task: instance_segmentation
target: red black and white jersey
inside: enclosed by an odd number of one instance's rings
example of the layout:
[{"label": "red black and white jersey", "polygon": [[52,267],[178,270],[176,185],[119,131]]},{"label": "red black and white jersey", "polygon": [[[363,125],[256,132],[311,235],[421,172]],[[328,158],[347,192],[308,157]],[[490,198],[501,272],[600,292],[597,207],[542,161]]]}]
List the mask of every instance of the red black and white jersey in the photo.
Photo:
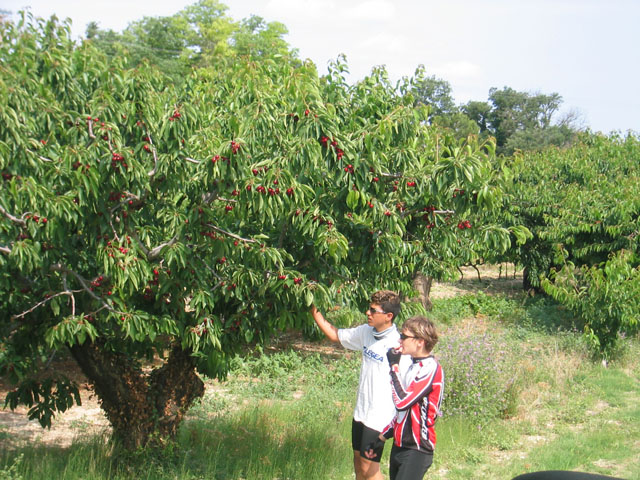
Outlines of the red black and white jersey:
[{"label": "red black and white jersey", "polygon": [[442,368],[433,356],[421,359],[414,359],[412,364],[405,370],[396,365],[391,367],[391,378],[392,396],[396,409],[396,415],[394,419],[382,432],[386,438],[394,437],[395,446],[429,452],[433,452],[436,444],[435,422],[440,413],[440,409],[443,395],[444,377]]}]

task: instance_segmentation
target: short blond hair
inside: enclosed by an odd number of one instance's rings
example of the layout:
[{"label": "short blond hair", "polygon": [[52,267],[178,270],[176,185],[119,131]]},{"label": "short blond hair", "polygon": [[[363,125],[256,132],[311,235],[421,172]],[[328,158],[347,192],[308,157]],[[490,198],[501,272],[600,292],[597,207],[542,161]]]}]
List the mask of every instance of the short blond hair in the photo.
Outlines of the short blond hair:
[{"label": "short blond hair", "polygon": [[406,320],[402,325],[402,329],[410,332],[414,336],[424,340],[425,349],[430,353],[438,342],[438,334],[434,323],[426,317],[422,316],[415,316]]}]

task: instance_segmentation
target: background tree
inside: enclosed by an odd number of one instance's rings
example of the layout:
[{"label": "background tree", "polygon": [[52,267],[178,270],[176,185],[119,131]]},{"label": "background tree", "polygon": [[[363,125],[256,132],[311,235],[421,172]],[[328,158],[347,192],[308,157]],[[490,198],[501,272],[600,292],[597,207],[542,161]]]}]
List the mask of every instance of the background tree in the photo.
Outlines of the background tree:
[{"label": "background tree", "polygon": [[524,266],[525,287],[540,288],[568,306],[582,320],[596,350],[605,357],[609,356],[620,333],[636,331],[640,309],[633,292],[637,291],[638,267],[640,263],[640,202],[636,193],[640,161],[640,144],[637,137],[630,135],[624,138],[616,136],[607,137],[586,133],[579,136],[580,141],[568,149],[550,148],[538,153],[530,152],[515,156],[513,163],[514,180],[508,194],[512,222],[525,225],[534,236],[518,249],[520,264]]},{"label": "background tree", "polygon": [[462,107],[462,111],[470,118],[476,122],[482,136],[490,135],[496,138],[497,153],[509,155],[518,150],[540,150],[552,145],[561,146],[568,145],[572,140],[577,129],[573,124],[571,116],[564,116],[556,124],[552,123],[562,103],[562,98],[558,93],[547,94],[520,92],[505,86],[501,91],[493,87],[489,92],[489,102],[472,101]]},{"label": "background tree", "polygon": [[84,372],[111,424],[115,439],[131,448],[172,438],[190,404],[205,391],[197,372],[223,378],[229,361],[243,345],[259,343],[285,328],[303,328],[309,321],[306,311],[311,301],[325,309],[340,301],[363,307],[371,291],[384,287],[409,292],[416,271],[441,277],[478,249],[508,249],[510,231],[489,221],[488,212],[502,207],[500,184],[491,166],[492,144],[470,140],[463,144],[427,125],[427,109],[415,106],[407,84],[394,89],[382,68],[352,87],[344,81],[345,64],[337,62],[321,80],[313,64],[296,65],[276,57],[266,62],[235,62],[227,68],[197,68],[178,85],[149,64],[127,69],[128,59],[101,54],[90,41],[77,46],[69,37],[69,25],[23,18],[17,25],[2,25],[0,93],[4,107],[0,113],[0,168],[3,185],[0,196],[0,371],[17,384],[6,400],[10,407],[28,404],[31,417],[48,426],[55,411],[63,411],[77,401],[77,385],[47,366],[56,351],[68,350]]},{"label": "background tree", "polygon": [[461,107],[462,112],[477,124],[480,130],[480,134],[484,137],[492,134],[490,117],[492,108],[488,102],[475,101],[471,101]]},{"label": "background tree", "polygon": [[274,55],[297,56],[297,50],[291,50],[288,44],[282,38],[289,32],[284,24],[277,22],[267,22],[261,17],[253,15],[248,18],[241,21],[239,27],[232,35],[232,44],[237,54],[246,57],[253,59],[264,58],[272,58]]},{"label": "background tree", "polygon": [[123,56],[128,60],[127,67],[134,67],[144,62],[150,63],[172,77],[174,81],[181,82],[192,68],[211,67],[224,68],[235,61],[238,56],[248,57],[254,60],[270,58],[276,54],[289,58],[294,62],[297,54],[283,38],[288,32],[285,26],[278,22],[265,22],[262,18],[253,16],[238,23],[226,14],[228,7],[216,0],[201,0],[196,3],[188,6],[174,15],[165,17],[147,17],[131,23],[121,34],[110,30],[100,30],[95,22],[89,23],[86,33],[87,40],[110,57]]},{"label": "background tree", "polygon": [[465,139],[470,135],[476,135],[480,132],[475,122],[462,112],[455,104],[449,82],[439,79],[434,76],[427,77],[425,74],[425,69],[422,65],[417,68],[412,83],[412,93],[415,98],[415,105],[424,105],[429,107],[429,123],[436,125],[452,134],[459,139]]},{"label": "background tree", "polygon": [[420,65],[416,71],[412,90],[415,100],[416,105],[420,104],[429,106],[431,111],[431,115],[434,116],[456,113],[458,110],[453,99],[450,83],[434,76],[425,76],[425,66]]}]

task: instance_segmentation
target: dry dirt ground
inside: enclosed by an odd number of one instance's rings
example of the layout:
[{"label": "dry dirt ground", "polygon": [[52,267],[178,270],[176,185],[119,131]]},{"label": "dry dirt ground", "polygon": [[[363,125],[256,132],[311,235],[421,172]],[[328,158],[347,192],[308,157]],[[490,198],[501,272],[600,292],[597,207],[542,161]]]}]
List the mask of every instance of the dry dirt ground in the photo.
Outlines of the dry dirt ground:
[{"label": "dry dirt ground", "polygon": [[[92,394],[82,374],[74,363],[70,361],[56,363],[56,367],[63,370],[80,385],[82,406],[75,406],[54,418],[50,429],[42,429],[37,421],[27,419],[28,408],[20,407],[13,411],[3,407],[6,394],[10,388],[0,376],[0,430],[0,449],[27,443],[31,444],[39,443],[51,446],[68,447],[76,437],[97,435],[109,432],[109,424],[102,411],[97,400]],[[479,266],[477,271],[470,267],[462,269],[460,280],[454,282],[433,284],[431,298],[441,298],[467,294],[482,290],[489,294],[498,292],[515,293],[522,289],[522,272],[515,272],[512,265],[501,266]],[[285,345],[292,348],[309,351],[316,351],[330,355],[338,353],[333,346],[326,344],[312,344],[305,342],[298,336],[286,335],[272,349]],[[215,388],[212,384],[206,388]]]}]

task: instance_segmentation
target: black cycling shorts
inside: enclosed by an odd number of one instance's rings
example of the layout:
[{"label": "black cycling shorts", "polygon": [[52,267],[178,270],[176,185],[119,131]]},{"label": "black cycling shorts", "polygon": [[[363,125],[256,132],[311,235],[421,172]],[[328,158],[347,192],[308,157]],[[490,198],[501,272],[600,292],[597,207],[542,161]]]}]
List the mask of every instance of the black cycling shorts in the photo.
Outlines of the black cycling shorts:
[{"label": "black cycling shorts", "polygon": [[374,462],[380,462],[382,455],[384,445],[374,450],[376,457],[374,458],[368,458],[364,453],[367,446],[374,442],[379,435],[381,433],[366,426],[361,422],[355,421],[355,418],[352,422],[352,447],[354,451],[360,451],[360,456]]},{"label": "black cycling shorts", "polygon": [[394,445],[391,452],[389,470],[390,480],[413,480],[422,479],[431,465],[433,460],[433,453],[420,451],[406,448],[398,447]]}]

